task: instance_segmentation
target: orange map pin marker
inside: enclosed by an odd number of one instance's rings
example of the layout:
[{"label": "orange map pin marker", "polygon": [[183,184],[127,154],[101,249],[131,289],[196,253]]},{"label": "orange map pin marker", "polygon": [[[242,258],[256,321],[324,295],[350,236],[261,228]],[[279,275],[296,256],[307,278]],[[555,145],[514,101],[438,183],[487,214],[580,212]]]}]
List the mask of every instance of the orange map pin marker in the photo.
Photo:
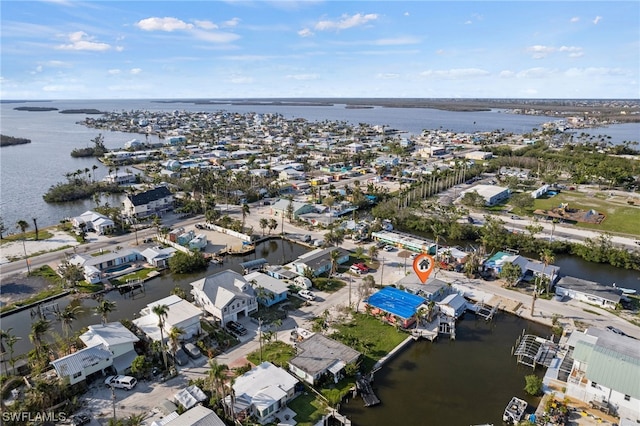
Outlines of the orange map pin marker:
[{"label": "orange map pin marker", "polygon": [[415,257],[413,263],[413,267],[414,271],[422,283],[424,284],[430,275],[433,270],[435,263],[435,261],[433,257],[425,253],[422,253]]}]

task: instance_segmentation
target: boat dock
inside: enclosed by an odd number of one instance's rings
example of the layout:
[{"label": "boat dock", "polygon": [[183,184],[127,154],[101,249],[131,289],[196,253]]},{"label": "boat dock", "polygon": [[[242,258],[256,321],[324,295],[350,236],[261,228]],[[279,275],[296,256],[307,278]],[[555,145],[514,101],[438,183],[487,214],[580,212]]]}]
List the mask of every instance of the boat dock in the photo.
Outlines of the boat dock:
[{"label": "boat dock", "polygon": [[499,303],[493,306],[487,304],[482,301],[478,301],[475,305],[469,305],[468,309],[487,321],[490,321],[499,308],[500,304]]},{"label": "boat dock", "polygon": [[381,402],[378,398],[373,391],[369,378],[365,377],[359,377],[356,382],[356,388],[359,394],[363,400],[365,407],[368,407],[380,404]]},{"label": "boat dock", "polygon": [[516,349],[512,349],[512,355],[516,355],[518,363],[520,363],[534,368],[538,365],[549,367],[552,361],[559,351],[559,346],[551,340],[549,340],[533,335],[527,335],[523,333],[516,341]]}]

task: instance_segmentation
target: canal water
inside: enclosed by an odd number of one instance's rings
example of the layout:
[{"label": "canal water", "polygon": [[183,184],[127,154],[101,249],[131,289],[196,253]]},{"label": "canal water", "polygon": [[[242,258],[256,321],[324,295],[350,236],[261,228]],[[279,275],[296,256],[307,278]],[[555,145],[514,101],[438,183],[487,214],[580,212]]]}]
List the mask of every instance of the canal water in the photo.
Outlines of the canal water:
[{"label": "canal water", "polygon": [[[195,281],[223,270],[229,269],[242,273],[239,263],[264,257],[271,264],[284,264],[292,261],[309,250],[304,246],[288,241],[283,241],[278,238],[265,241],[257,244],[255,252],[242,256],[225,256],[223,264],[217,265],[211,264],[206,271],[195,274],[187,274],[181,275],[168,273],[152,279],[145,283],[145,293],[138,293],[133,297],[126,297],[115,290],[105,294],[105,299],[116,302],[116,310],[110,314],[109,321],[117,321],[124,318],[133,319],[148,304],[165,297],[177,286],[181,287],[186,293],[190,295],[191,283]],[[32,320],[31,312],[27,309],[18,313],[3,317],[1,321],[3,330],[12,329],[12,333],[22,338],[14,347],[15,355],[23,354],[32,349],[32,345],[28,337]],[[61,311],[70,303],[74,303],[82,309],[77,320],[72,323],[72,330],[78,330],[89,325],[100,323],[101,318],[94,310],[98,302],[91,298],[76,299],[70,296],[53,301]],[[55,315],[52,313],[47,316],[51,321],[52,331],[48,337],[49,342],[54,340],[54,332],[63,335],[60,322],[55,319]]]},{"label": "canal water", "polygon": [[[517,364],[515,357],[511,355],[511,349],[519,335],[524,331],[548,338],[551,333],[549,328],[508,314],[499,313],[490,323],[467,313],[457,324],[455,341],[440,337],[436,342],[422,341],[413,342],[375,374],[373,388],[381,401],[381,405],[366,408],[358,396],[343,404],[340,410],[357,426],[396,425],[438,425],[465,426],[477,424],[502,424],[502,413],[512,396],[517,396],[529,401],[531,411],[540,402],[538,398],[529,397],[524,393],[525,376],[533,373],[531,368]],[[541,377],[543,373],[540,368],[534,372]]]}]

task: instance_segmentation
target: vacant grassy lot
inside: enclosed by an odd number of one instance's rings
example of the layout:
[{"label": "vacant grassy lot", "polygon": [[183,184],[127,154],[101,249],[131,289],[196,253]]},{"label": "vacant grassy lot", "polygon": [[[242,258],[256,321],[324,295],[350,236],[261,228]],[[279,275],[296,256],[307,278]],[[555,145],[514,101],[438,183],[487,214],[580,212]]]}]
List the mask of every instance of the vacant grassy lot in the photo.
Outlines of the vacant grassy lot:
[{"label": "vacant grassy lot", "polygon": [[600,225],[581,223],[576,224],[577,227],[608,232],[612,232],[636,235],[640,235],[640,206],[627,204],[623,197],[610,197],[608,193],[603,191],[599,192],[588,193],[569,191],[559,193],[559,194],[553,197],[544,199],[536,199],[534,209],[540,209],[549,210],[557,207],[562,203],[568,203],[569,208],[575,208],[585,210],[593,209],[606,215],[605,219]]}]

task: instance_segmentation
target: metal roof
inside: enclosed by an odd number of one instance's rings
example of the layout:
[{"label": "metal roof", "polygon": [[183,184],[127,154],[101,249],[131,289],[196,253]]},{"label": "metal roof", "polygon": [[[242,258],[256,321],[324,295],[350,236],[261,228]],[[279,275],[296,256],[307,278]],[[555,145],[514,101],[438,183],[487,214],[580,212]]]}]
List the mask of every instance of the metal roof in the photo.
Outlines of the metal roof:
[{"label": "metal roof", "polygon": [[585,340],[581,340],[576,343],[573,359],[587,364],[586,371],[586,377],[592,381],[636,399],[640,399],[640,341],[627,337],[614,334],[603,330],[589,329],[587,333],[597,337],[596,343]]}]

